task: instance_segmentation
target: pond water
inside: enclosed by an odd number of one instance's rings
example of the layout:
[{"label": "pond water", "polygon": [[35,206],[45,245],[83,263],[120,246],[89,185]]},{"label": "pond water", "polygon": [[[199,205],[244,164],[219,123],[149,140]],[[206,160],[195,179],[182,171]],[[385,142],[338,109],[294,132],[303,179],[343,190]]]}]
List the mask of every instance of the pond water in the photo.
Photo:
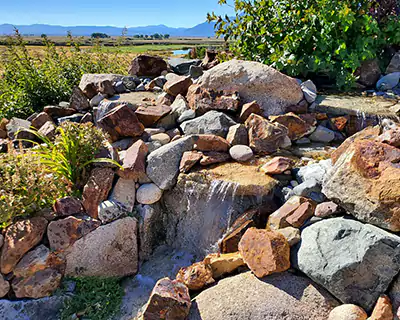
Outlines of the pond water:
[{"label": "pond water", "polygon": [[183,50],[175,50],[173,51],[173,55],[185,55],[189,53],[190,51],[190,49],[187,49]]}]

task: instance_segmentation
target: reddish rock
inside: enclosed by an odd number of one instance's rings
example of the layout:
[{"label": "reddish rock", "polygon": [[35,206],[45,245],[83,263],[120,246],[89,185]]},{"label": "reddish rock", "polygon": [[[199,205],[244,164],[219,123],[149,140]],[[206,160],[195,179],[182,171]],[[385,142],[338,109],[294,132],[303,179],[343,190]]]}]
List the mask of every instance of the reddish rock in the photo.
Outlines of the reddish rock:
[{"label": "reddish rock", "polygon": [[158,281],[153,289],[149,299],[141,316],[142,316],[143,320],[153,320],[160,319],[177,320],[186,319],[189,313],[191,305],[191,301],[188,289],[184,284],[176,280],[171,280],[168,278],[163,278]]},{"label": "reddish rock", "polygon": [[313,201],[306,198],[297,196],[293,196],[280,208],[272,214],[268,218],[267,228],[274,230],[281,229],[286,227],[291,226],[298,228],[302,226],[306,220],[313,216],[315,208],[315,204]]},{"label": "reddish rock", "polygon": [[74,109],[78,111],[86,110],[90,108],[90,105],[87,97],[83,92],[78,86],[77,86],[73,88],[72,94],[70,100],[70,108]]},{"label": "reddish rock", "polygon": [[305,114],[300,114],[299,117],[311,126],[313,127],[317,126],[317,122],[316,115],[315,113],[307,113]]},{"label": "reddish rock", "polygon": [[378,300],[369,319],[370,320],[393,320],[394,318],[393,312],[392,309],[392,304],[389,297],[386,295],[381,295]]},{"label": "reddish rock", "polygon": [[166,93],[163,93],[158,97],[156,101],[156,105],[164,105],[171,106],[173,103],[175,99],[175,97]]},{"label": "reddish rock", "polygon": [[160,76],[163,71],[168,69],[167,63],[160,57],[143,54],[134,58],[131,64],[129,71],[129,75],[144,76],[148,76],[155,77]]},{"label": "reddish rock", "polygon": [[144,132],[144,128],[143,124],[139,121],[137,116],[133,110],[127,105],[123,104],[115,108],[103,117],[97,122],[98,126],[107,132],[110,136],[113,142],[118,140],[123,137],[133,137],[140,136]]},{"label": "reddish rock", "polygon": [[140,121],[145,127],[149,127],[156,123],[159,119],[160,119],[171,112],[171,107],[166,105],[158,105],[156,106],[142,106],[137,109],[135,113]]},{"label": "reddish rock", "polygon": [[148,152],[148,148],[146,144],[142,140],[138,140],[127,150],[122,164],[123,170],[119,169],[117,173],[121,178],[132,180],[136,180],[136,181],[145,176],[146,166],[146,157]]},{"label": "reddish rock", "polygon": [[262,110],[259,104],[255,101],[252,102],[248,103],[247,103],[242,106],[242,109],[239,117],[240,121],[244,123],[251,114],[261,115],[262,114]]},{"label": "reddish rock", "polygon": [[6,296],[10,289],[10,285],[8,281],[4,279],[3,275],[0,274],[0,298],[4,298],[2,297]]},{"label": "reddish rock", "polygon": [[74,197],[69,196],[59,199],[57,199],[53,207],[54,211],[56,212],[57,216],[64,217],[62,216],[67,216],[84,213],[84,211],[81,200]]},{"label": "reddish rock", "polygon": [[91,175],[83,190],[83,205],[87,213],[93,218],[97,219],[98,215],[98,206],[102,201],[106,200],[111,189],[114,177],[114,171],[110,168],[94,168],[91,173]]},{"label": "reddish rock", "polygon": [[249,228],[243,236],[239,244],[239,251],[244,261],[254,274],[259,278],[275,273],[286,271],[290,268],[290,247],[287,241],[283,235],[277,232],[253,228]]},{"label": "reddish rock", "polygon": [[164,91],[173,96],[176,96],[180,94],[185,96],[187,92],[189,87],[191,86],[193,82],[191,78],[189,77],[182,76],[180,77],[171,81],[167,81],[164,86]]},{"label": "reddish rock", "polygon": [[189,106],[192,110],[195,110],[197,115],[202,115],[207,112],[212,110],[231,111],[235,112],[238,110],[240,103],[240,99],[238,93],[235,91],[226,91],[228,90],[217,91],[201,87],[195,84],[189,87],[187,95],[187,98]]},{"label": "reddish rock", "polygon": [[55,118],[67,116],[77,113],[77,110],[73,109],[75,108],[67,107],[67,108],[56,106],[48,106],[44,107],[43,111],[50,115],[50,116]]},{"label": "reddish rock", "polygon": [[331,123],[334,128],[335,129],[339,131],[344,131],[347,124],[349,120],[349,117],[347,116],[340,116],[342,117],[338,117],[332,118],[330,119]]},{"label": "reddish rock", "polygon": [[100,82],[99,81],[98,88],[98,92],[109,97],[111,97],[115,94],[115,90],[113,86],[111,81],[109,80],[104,80]]},{"label": "reddish rock", "polygon": [[67,248],[73,244],[77,240],[94,230],[101,225],[100,221],[94,219],[88,218],[78,218],[70,216],[64,219],[55,221],[49,223],[47,230],[47,234],[49,241],[51,250],[58,251],[63,250]]},{"label": "reddish rock", "polygon": [[385,131],[381,135],[377,137],[377,141],[391,145],[391,146],[399,148],[400,146],[400,127],[397,127],[397,128]]},{"label": "reddish rock", "polygon": [[6,274],[11,272],[19,261],[25,254],[27,252],[41,241],[47,226],[47,219],[40,217],[34,217],[34,218],[16,222],[7,228],[4,239],[4,243],[2,249],[0,263],[1,273]]},{"label": "reddish rock", "polygon": [[288,129],[284,126],[278,123],[272,123],[267,120],[259,115],[251,114],[247,120],[245,124],[248,130],[249,134],[249,145],[256,153],[263,154],[270,154],[276,152],[280,147],[285,145],[287,141],[288,137]]},{"label": "reddish rock", "polygon": [[213,135],[203,134],[205,135],[194,135],[193,137],[194,145],[194,149],[201,151],[207,152],[208,151],[222,152],[226,152],[229,150],[230,146],[227,140],[219,136]]},{"label": "reddish rock", "polygon": [[328,115],[325,113],[316,113],[315,115],[317,120],[322,121],[322,120],[326,120],[328,119]]},{"label": "reddish rock", "polygon": [[191,151],[186,151],[188,152],[184,152],[180,163],[180,172],[185,173],[189,172],[189,171],[195,164],[199,162],[203,155],[201,152]]},{"label": "reddish rock", "polygon": [[285,110],[286,113],[292,112],[296,114],[307,114],[308,110],[308,103],[306,100],[302,100],[301,102],[295,105],[288,106]]},{"label": "reddish rock", "polygon": [[214,282],[213,275],[211,267],[203,262],[198,262],[188,267],[180,269],[176,277],[176,280],[180,281],[186,285],[190,290],[200,290],[206,286]]},{"label": "reddish rock", "polygon": [[321,218],[325,218],[338,213],[341,211],[340,207],[335,203],[331,201],[330,202],[326,202],[318,204],[316,207],[314,215]]},{"label": "reddish rock", "polygon": [[239,252],[235,252],[233,253],[222,254],[216,253],[207,255],[204,261],[205,264],[210,266],[212,271],[212,276],[214,279],[218,279],[225,275],[230,274],[239,268],[245,265],[244,261]]},{"label": "reddish rock", "polygon": [[51,295],[59,286],[62,277],[62,273],[65,268],[65,261],[53,253],[50,253],[49,249],[42,245],[41,245],[36,248],[25,255],[17,265],[14,271],[14,275],[15,277],[12,282],[12,288],[17,298],[40,298]]},{"label": "reddish rock", "polygon": [[226,139],[230,145],[234,146],[235,145],[247,145],[249,144],[249,140],[248,133],[246,127],[242,124],[236,124],[238,125],[234,125],[229,128],[228,134]]},{"label": "reddish rock", "polygon": [[53,122],[52,118],[50,117],[48,113],[44,112],[40,112],[32,121],[30,125],[38,130],[48,121]]},{"label": "reddish rock", "polygon": [[218,52],[214,50],[207,49],[206,52],[206,54],[200,66],[205,70],[208,70],[212,68],[218,64],[219,63],[218,56]]},{"label": "reddish rock", "polygon": [[274,157],[273,159],[268,162],[263,166],[262,166],[260,170],[270,175],[279,174],[281,174],[288,170],[291,170],[293,167],[293,160],[289,158],[283,157]]},{"label": "reddish rock", "polygon": [[225,162],[231,159],[229,154],[228,153],[216,152],[212,151],[210,152],[204,152],[201,161],[200,159],[200,164],[204,166],[210,165],[213,164]]},{"label": "reddish rock", "polygon": [[95,83],[87,83],[83,90],[83,92],[89,100],[90,100],[95,97],[98,93],[98,91],[97,87]]},{"label": "reddish rock", "polygon": [[53,122],[54,121],[48,121],[38,130],[39,134],[40,134],[50,139],[52,139],[55,137],[57,128]]},{"label": "reddish rock", "polygon": [[295,114],[293,113],[289,113],[284,115],[272,116],[269,117],[272,123],[279,123],[284,126],[288,129],[288,135],[291,140],[297,140],[303,137],[312,133],[315,129],[315,127],[311,125]]}]

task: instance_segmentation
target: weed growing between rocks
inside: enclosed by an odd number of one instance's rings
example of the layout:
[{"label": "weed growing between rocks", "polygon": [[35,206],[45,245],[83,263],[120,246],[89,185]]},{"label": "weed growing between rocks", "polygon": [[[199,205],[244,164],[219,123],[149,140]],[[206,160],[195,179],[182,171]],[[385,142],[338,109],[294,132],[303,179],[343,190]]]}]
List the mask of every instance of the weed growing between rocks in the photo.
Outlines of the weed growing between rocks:
[{"label": "weed growing between rocks", "polygon": [[112,316],[116,315],[122,302],[123,290],[120,284],[120,279],[115,278],[84,277],[68,279],[75,282],[76,284],[74,295],[71,299],[66,300],[64,307],[61,312],[61,320],[67,320],[76,319],[76,316],[84,317],[85,319],[96,320],[108,320],[112,318]]}]

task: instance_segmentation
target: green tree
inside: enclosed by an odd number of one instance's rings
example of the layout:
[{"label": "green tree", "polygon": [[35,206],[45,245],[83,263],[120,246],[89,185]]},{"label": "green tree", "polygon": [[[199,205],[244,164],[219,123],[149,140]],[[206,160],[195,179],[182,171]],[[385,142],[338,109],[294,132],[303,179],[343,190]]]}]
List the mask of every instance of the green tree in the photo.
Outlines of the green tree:
[{"label": "green tree", "polygon": [[99,38],[103,39],[104,38],[110,38],[110,36],[104,33],[92,33],[91,36],[91,38],[97,39]]}]

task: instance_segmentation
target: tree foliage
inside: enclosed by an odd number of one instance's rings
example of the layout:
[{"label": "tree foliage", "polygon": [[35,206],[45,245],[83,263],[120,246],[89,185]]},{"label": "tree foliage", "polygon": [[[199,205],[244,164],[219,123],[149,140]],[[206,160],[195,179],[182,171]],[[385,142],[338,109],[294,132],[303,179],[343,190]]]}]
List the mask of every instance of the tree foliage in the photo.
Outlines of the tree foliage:
[{"label": "tree foliage", "polygon": [[[268,64],[293,76],[307,77],[310,73],[327,75],[331,80],[336,81],[337,86],[342,88],[353,84],[355,79],[353,74],[363,61],[381,56],[383,50],[387,45],[400,45],[400,31],[399,8],[398,0],[384,0],[380,1],[360,0],[234,0],[234,6],[236,13],[235,17],[224,17],[218,16],[214,13],[208,15],[208,21],[216,21],[216,31],[218,36],[233,40],[232,49],[238,57],[248,60],[253,60]],[[219,4],[223,5],[227,4],[227,0],[219,0]]]}]

